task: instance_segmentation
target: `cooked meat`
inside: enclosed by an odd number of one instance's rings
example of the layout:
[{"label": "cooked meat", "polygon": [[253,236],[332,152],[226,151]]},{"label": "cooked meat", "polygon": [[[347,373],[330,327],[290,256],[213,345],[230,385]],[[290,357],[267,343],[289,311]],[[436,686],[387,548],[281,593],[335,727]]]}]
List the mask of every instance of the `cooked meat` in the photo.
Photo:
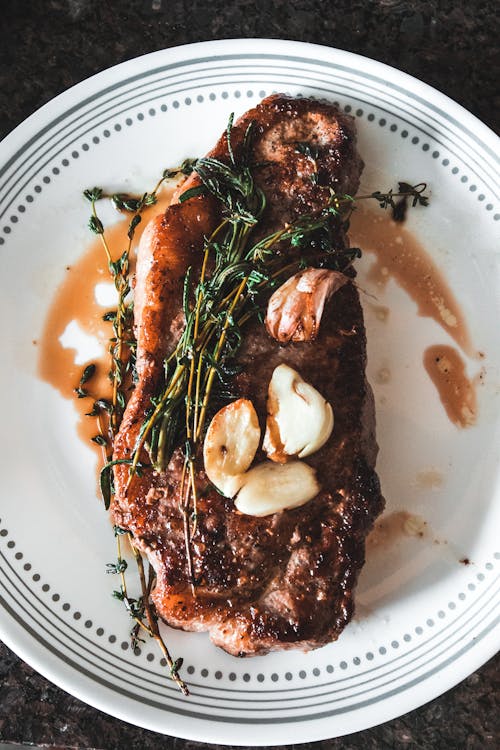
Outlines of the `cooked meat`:
[{"label": "cooked meat", "polygon": [[[306,461],[315,468],[322,488],[318,495],[304,506],[263,517],[246,516],[236,511],[232,500],[222,497],[208,482],[199,456],[197,474],[199,494],[196,531],[191,542],[195,592],[193,596],[186,557],[179,489],[183,458],[180,450],[175,451],[166,472],[145,471],[142,476],[134,475],[127,490],[128,466],[118,465],[115,471],[115,495],[112,507],[113,522],[131,531],[138,547],[147,554],[158,575],[153,597],[158,612],[169,625],[193,631],[208,631],[213,642],[235,656],[255,655],[286,648],[313,649],[337,638],[352,616],[354,587],[364,560],[365,538],[384,505],[374,467],[377,452],[373,398],[365,377],[366,345],[362,311],[355,284],[350,281],[336,291],[326,305],[316,340],[279,345],[260,322],[249,323],[239,357],[243,372],[234,379],[235,397],[251,398],[263,428],[265,423],[267,386],[275,367],[284,362],[294,368],[333,405],[336,425],[327,444]],[[260,231],[267,234],[300,215],[322,209],[330,198],[330,187],[338,193],[356,193],[362,163],[356,151],[353,120],[328,104],[276,95],[269,98],[247,113],[232,128],[232,146],[237,154],[249,121],[256,123],[253,151],[256,181],[266,194],[267,206]],[[182,329],[182,281],[188,266],[199,267],[203,238],[217,226],[221,210],[213,197],[197,196],[175,205],[151,222],[141,241],[138,257],[135,312],[139,382],[129,402],[115,445],[114,459],[130,458],[151,397],[162,385],[164,357],[173,349]],[[227,140],[223,135],[210,155],[228,161]],[[340,221],[335,227],[337,247],[345,247],[347,241]],[[298,151],[297,142],[311,144],[315,158]],[[199,183],[195,175],[184,184],[183,191]],[[256,462],[265,458],[259,451]]]}]

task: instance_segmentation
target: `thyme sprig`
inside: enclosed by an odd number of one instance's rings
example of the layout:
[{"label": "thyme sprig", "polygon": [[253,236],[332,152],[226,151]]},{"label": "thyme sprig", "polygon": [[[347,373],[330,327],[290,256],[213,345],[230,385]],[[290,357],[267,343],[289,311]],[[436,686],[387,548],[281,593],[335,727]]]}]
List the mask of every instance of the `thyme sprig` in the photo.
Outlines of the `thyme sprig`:
[{"label": "thyme sprig", "polygon": [[111,356],[112,363],[109,375],[112,385],[111,407],[108,411],[110,437],[113,438],[117,431],[125,406],[126,399],[122,387],[127,373],[132,368],[135,357],[135,338],[133,334],[133,307],[131,302],[127,299],[130,292],[129,274],[130,268],[130,253],[136,228],[141,220],[141,211],[149,204],[145,201],[138,203],[129,224],[127,235],[128,240],[125,248],[117,260],[113,259],[105,234],[102,222],[97,214],[96,204],[104,195],[102,189],[95,187],[93,189],[84,191],[84,196],[91,204],[92,213],[89,222],[89,228],[100,237],[107,258],[109,271],[112,277],[117,294],[117,308],[113,315],[106,314],[106,319],[112,322],[114,335],[110,339],[109,351]]},{"label": "thyme sprig", "polygon": [[[138,196],[123,194],[108,195],[99,187],[84,191],[84,197],[91,203],[90,230],[100,237],[117,294],[117,309],[106,313],[102,319],[112,323],[113,331],[109,348],[111,359],[110,379],[113,385],[111,400],[101,398],[96,400],[87,416],[97,417],[100,433],[91,439],[105,449],[112,444],[120,424],[126,404],[127,396],[125,388],[127,378],[133,381],[135,377],[135,359],[136,343],[133,331],[133,305],[129,299],[130,289],[130,254],[137,226],[141,221],[141,212],[157,202],[157,194],[163,182],[176,176],[180,173],[190,174],[193,162],[187,160],[180,167],[173,170],[165,170],[152,191]],[[139,634],[144,633],[156,640],[169,668],[170,675],[184,695],[189,695],[189,690],[179,674],[183,659],[173,659],[160,633],[157,616],[151,600],[151,593],[155,578],[154,571],[150,565],[147,581],[142,556],[135,546],[130,532],[114,526],[117,548],[117,561],[106,566],[106,573],[120,575],[120,588],[112,593],[115,599],[121,600],[134,623],[131,632],[131,643],[134,651],[143,640]],[[96,203],[103,198],[110,198],[117,209],[132,214],[128,227],[126,246],[117,260],[113,259],[105,234],[104,226],[97,213]],[[128,564],[122,553],[122,536],[126,536],[135,561],[141,587],[141,595],[135,599],[129,595],[126,576]],[[104,454],[104,466],[100,474],[100,484],[106,510],[110,507],[111,498],[114,492],[112,469],[114,465],[128,461],[114,460]],[[83,372],[76,392],[78,397],[84,397],[89,395],[83,386],[95,373],[95,365],[88,365]],[[101,419],[104,414],[108,419],[108,430],[104,429]],[[139,475],[144,465],[138,462],[135,468]]]},{"label": "thyme sprig", "polygon": [[[142,556],[135,546],[131,533],[115,525],[114,530],[117,546],[117,563],[107,564],[107,573],[120,575],[121,581],[120,589],[113,592],[113,596],[124,603],[126,608],[134,622],[131,633],[132,648],[137,648],[139,641],[144,642],[138,635],[141,631],[156,641],[166,661],[171,677],[185,696],[189,695],[188,687],[179,674],[179,670],[183,662],[182,658],[173,659],[160,633],[158,625],[158,618],[151,600],[151,593],[155,580],[154,569],[149,565],[147,581]],[[125,574],[127,563],[122,554],[122,540],[125,536],[128,540],[130,549],[133,555],[138,570],[141,589],[141,595],[137,599],[129,596]]]},{"label": "thyme sprig", "polygon": [[[116,435],[126,404],[126,395],[123,390],[127,377],[135,380],[135,366],[136,342],[133,330],[133,303],[129,300],[130,288],[129,274],[130,270],[130,254],[137,226],[141,223],[143,211],[157,202],[157,195],[163,183],[182,174],[187,175],[191,173],[195,160],[186,159],[180,166],[174,169],[166,169],[152,190],[137,196],[121,193],[107,194],[100,187],[84,190],[83,195],[91,203],[91,215],[89,221],[89,229],[100,237],[106,256],[110,273],[113,279],[117,295],[117,309],[106,313],[103,318],[113,324],[113,335],[110,339],[110,350],[112,365],[109,375],[112,385],[111,407],[108,411],[111,440]],[[103,198],[109,198],[117,210],[132,214],[127,228],[127,239],[124,250],[118,258],[113,260],[105,234],[103,224],[97,213],[96,203]]]},{"label": "thyme sprig", "polygon": [[372,198],[378,201],[379,205],[383,208],[392,207],[393,209],[396,207],[395,198],[406,198],[411,199],[413,208],[418,205],[425,206],[429,206],[429,199],[425,192],[427,188],[427,184],[423,182],[413,186],[406,182],[398,182],[398,191],[390,190],[384,193],[376,191],[366,196],[357,196],[356,200],[367,198]]}]

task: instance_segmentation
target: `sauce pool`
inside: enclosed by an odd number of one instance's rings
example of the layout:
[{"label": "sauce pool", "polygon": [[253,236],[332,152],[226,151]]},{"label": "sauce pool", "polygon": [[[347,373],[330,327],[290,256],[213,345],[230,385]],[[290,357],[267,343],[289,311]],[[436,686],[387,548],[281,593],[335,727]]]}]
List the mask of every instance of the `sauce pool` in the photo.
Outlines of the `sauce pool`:
[{"label": "sauce pool", "polygon": [[[80,438],[87,444],[94,445],[100,458],[106,460],[106,449],[89,441],[102,431],[101,417],[86,416],[92,409],[94,401],[100,398],[111,399],[112,386],[108,376],[110,369],[109,339],[113,334],[112,323],[103,321],[104,312],[116,309],[116,295],[112,295],[111,304],[101,304],[96,296],[96,290],[103,285],[112,285],[112,278],[109,271],[106,256],[100,238],[96,237],[85,252],[74,264],[66,267],[65,277],[56,291],[48,313],[42,334],[38,341],[39,347],[38,374],[41,378],[55,388],[64,398],[73,400],[78,416],[77,430]],[[170,203],[176,186],[167,186],[158,196],[158,203],[142,211],[142,220],[136,228],[130,256],[131,278],[134,270],[136,249],[143,231],[151,218],[164,211]],[[105,235],[113,260],[121,256],[128,243],[127,232],[130,222],[130,214],[124,219],[105,229]],[[90,336],[93,340],[93,350],[100,353],[80,363],[77,348],[66,343],[65,334],[69,327],[85,338]],[[96,365],[95,375],[82,387],[90,394],[85,398],[78,398],[74,389],[78,387],[84,368],[89,362]]]},{"label": "sauce pool", "polygon": [[430,256],[410,231],[399,223],[394,222],[388,214],[379,209],[375,211],[360,205],[353,213],[350,224],[350,236],[351,244],[375,255],[375,260],[368,273],[368,279],[381,290],[385,288],[390,278],[394,279],[408,294],[417,305],[419,315],[431,318],[445,330],[468,356],[475,357],[476,353],[472,345],[464,316],[454,295],[442,274]]},{"label": "sauce pool", "polygon": [[450,421],[458,427],[464,428],[475,424],[477,416],[477,396],[474,382],[467,377],[464,361],[457,350],[452,347],[444,345],[435,345],[426,349],[423,356],[424,366],[431,380],[434,384]]},{"label": "sauce pool", "polygon": [[[393,221],[387,213],[360,205],[353,213],[350,225],[350,243],[375,256],[375,260],[368,272],[368,279],[382,292],[392,277],[417,305],[419,315],[432,318],[444,331],[450,335],[466,355],[475,359],[479,356],[472,345],[467,325],[459,304],[444,277],[430,256],[414,236],[399,223]],[[461,428],[469,427],[477,421],[476,381],[467,378],[465,362],[458,350],[446,345],[437,345],[427,348],[423,355],[424,367],[435,387],[450,422]],[[388,308],[372,305],[378,320],[385,322],[389,314]],[[377,382],[384,383],[390,379],[390,372],[386,367],[377,372]]]}]

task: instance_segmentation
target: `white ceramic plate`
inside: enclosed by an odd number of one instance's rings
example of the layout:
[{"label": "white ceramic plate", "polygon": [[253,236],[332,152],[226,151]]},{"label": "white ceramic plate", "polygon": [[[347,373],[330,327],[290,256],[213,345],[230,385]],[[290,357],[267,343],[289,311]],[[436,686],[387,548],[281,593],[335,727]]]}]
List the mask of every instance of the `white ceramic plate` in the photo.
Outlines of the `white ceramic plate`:
[{"label": "white ceramic plate", "polygon": [[[0,634],[7,644],[48,678],[87,703],[134,724],[176,736],[220,743],[255,745],[311,741],[361,730],[407,712],[445,691],[485,662],[498,647],[499,495],[499,291],[497,139],[485,126],[452,101],[425,85],[389,67],[346,52],[294,42],[239,40],[198,44],[154,53],[112,68],[70,89],[26,120],[1,145],[0,195],[1,317],[3,328],[0,560]],[[214,648],[205,635],[167,632],[175,655],[183,655],[192,697],[184,699],[166,679],[153,643],[136,656],[127,648],[128,620],[110,592],[116,582],[102,572],[114,554],[114,543],[102,508],[95,499],[93,455],[76,437],[74,407],[36,376],[36,340],[65,265],[77,259],[88,243],[87,206],[80,196],[81,189],[97,184],[112,188],[149,188],[163,168],[187,156],[203,154],[223,129],[232,110],[237,115],[274,90],[329,99],[356,115],[367,188],[390,186],[397,178],[430,183],[432,206],[410,215],[410,226],[425,243],[462,304],[475,346],[485,353],[486,380],[479,393],[480,417],[476,427],[460,431],[450,424],[421,363],[422,350],[430,343],[449,343],[441,329],[417,315],[414,304],[395,286],[389,285],[383,302],[392,308],[388,325],[381,328],[367,306],[369,373],[375,391],[380,449],[378,468],[390,511],[402,508],[425,517],[440,545],[409,539],[368,560],[358,587],[358,616],[336,643],[311,653],[287,653],[240,661]],[[432,469],[444,478],[441,487],[423,490],[417,475]],[[379,385],[375,375],[381,367],[391,367],[392,381]],[[472,561],[467,567],[457,563],[464,556]],[[360,263],[361,280],[369,260]],[[468,362],[472,374],[478,363]]]}]

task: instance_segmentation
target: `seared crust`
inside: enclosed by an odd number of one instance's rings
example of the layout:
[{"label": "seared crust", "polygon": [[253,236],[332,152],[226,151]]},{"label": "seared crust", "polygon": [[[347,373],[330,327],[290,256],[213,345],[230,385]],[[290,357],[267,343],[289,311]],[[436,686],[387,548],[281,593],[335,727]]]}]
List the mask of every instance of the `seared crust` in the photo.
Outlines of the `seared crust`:
[{"label": "seared crust", "polygon": [[[169,624],[189,630],[209,630],[212,641],[234,655],[252,655],[289,647],[314,648],[336,639],[353,614],[353,591],[364,560],[364,539],[384,505],[374,467],[377,452],[373,398],[365,377],[366,344],[362,312],[355,284],[349,283],[336,292],[326,307],[317,340],[280,347],[259,323],[249,324],[239,357],[244,369],[235,382],[236,397],[251,398],[264,428],[267,386],[275,366],[285,361],[316,387],[334,407],[335,427],[329,443],[306,461],[316,468],[322,489],[318,496],[301,508],[260,518],[240,514],[231,502],[210,488],[200,460],[197,479],[199,493],[197,531],[191,543],[197,596],[191,595],[178,493],[182,456],[176,451],[166,473],[135,476],[127,491],[128,467],[116,466],[115,479],[116,494],[112,506],[113,522],[132,531],[139,547],[147,553],[158,574],[153,597],[159,613]],[[299,215],[324,207],[330,196],[330,185],[337,193],[356,193],[362,164],[356,152],[353,120],[328,104],[273,95],[242,117],[232,130],[232,146],[237,153],[249,121],[255,122],[254,159],[261,164],[254,173],[269,202],[261,231],[266,233]],[[161,383],[163,360],[180,334],[182,282],[187,266],[198,264],[204,236],[217,226],[220,210],[212,198],[196,197],[168,209],[165,215],[154,220],[141,240],[136,291],[139,383],[130,401],[115,446],[114,459],[129,458],[150,399]],[[297,152],[297,141],[315,144],[315,160]],[[227,161],[227,142],[223,135],[211,155]],[[340,223],[336,237],[340,248],[346,241]],[[189,178],[183,189],[194,186],[198,177]],[[318,172],[317,185],[310,180],[313,170]]]}]

